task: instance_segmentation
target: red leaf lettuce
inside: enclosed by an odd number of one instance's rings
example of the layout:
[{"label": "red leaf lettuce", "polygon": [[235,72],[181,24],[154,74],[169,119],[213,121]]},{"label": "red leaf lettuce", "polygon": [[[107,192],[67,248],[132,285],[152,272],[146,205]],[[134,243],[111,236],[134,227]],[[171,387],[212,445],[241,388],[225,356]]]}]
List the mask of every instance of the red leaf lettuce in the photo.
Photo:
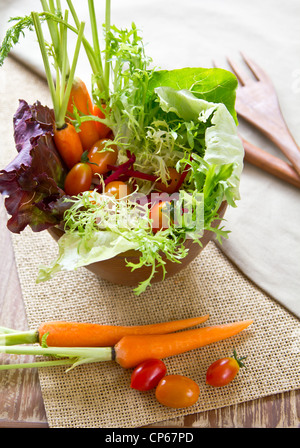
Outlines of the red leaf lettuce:
[{"label": "red leaf lettuce", "polygon": [[6,196],[5,205],[7,211],[11,217],[8,221],[7,226],[12,233],[19,233],[29,225],[33,231],[39,232],[57,224],[61,221],[66,205],[64,201],[65,195],[63,187],[66,169],[53,142],[54,122],[54,115],[53,110],[43,106],[38,102],[31,106],[23,100],[19,100],[19,107],[14,116],[14,137],[16,148],[18,153],[14,160],[4,169],[0,171],[0,193]]}]

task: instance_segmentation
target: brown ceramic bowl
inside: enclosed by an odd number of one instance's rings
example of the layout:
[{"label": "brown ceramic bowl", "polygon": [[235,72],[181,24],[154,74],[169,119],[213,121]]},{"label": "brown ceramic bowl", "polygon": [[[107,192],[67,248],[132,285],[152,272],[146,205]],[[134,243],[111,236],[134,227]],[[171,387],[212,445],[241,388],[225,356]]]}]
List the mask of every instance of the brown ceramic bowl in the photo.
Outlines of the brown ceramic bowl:
[{"label": "brown ceramic bowl", "polygon": [[[101,278],[116,284],[131,286],[135,286],[149,277],[151,271],[150,267],[144,266],[132,272],[130,268],[126,266],[126,260],[137,264],[139,260],[139,253],[136,251],[128,251],[110,259],[94,263],[85,267],[89,270]],[[166,260],[166,271],[165,279],[173,276],[182,270],[195,259],[206,246],[214,237],[214,233],[210,231],[205,231],[201,240],[202,246],[193,242],[192,240],[187,240],[185,245],[189,250],[188,254],[180,263],[176,263]],[[57,241],[63,235],[62,231],[56,228],[52,228],[48,230],[52,237]],[[152,280],[152,283],[162,281],[163,277],[162,269],[159,268]],[[227,208],[227,203],[223,201],[218,213],[221,220],[224,216]],[[220,223],[220,220],[216,220],[213,224],[213,227],[217,227]]]}]

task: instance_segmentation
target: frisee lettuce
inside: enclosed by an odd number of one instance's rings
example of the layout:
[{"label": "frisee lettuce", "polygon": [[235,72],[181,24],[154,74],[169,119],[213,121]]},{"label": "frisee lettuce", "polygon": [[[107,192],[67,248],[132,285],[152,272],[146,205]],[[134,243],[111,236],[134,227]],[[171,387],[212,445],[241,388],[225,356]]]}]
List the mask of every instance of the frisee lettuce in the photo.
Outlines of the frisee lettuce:
[{"label": "frisee lettuce", "polygon": [[[86,192],[72,200],[73,204],[65,213],[65,234],[58,240],[59,256],[49,267],[44,266],[40,267],[37,282],[41,282],[49,280],[60,271],[72,271],[87,265],[112,258],[130,250],[135,250],[141,255],[136,263],[126,262],[127,266],[133,270],[137,269],[142,266],[148,266],[152,267],[149,278],[139,284],[134,290],[137,295],[141,294],[151,282],[157,268],[161,267],[165,275],[165,258],[174,262],[178,262],[187,255],[187,250],[184,245],[186,235],[182,227],[178,229],[171,227],[154,235],[151,230],[151,221],[149,215],[149,208],[147,204],[141,205],[138,201],[132,200],[126,201],[117,199],[113,196],[107,196],[103,194]],[[196,232],[199,222],[189,222],[189,231]],[[182,199],[184,203],[185,192],[181,192]],[[191,200],[189,195],[186,200]]]}]

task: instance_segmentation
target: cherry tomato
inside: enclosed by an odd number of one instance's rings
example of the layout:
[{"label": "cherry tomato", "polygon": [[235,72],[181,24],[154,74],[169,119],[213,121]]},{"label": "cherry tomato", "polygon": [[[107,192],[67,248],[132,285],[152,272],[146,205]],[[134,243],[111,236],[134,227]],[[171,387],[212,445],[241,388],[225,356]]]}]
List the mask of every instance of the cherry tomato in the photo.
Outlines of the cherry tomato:
[{"label": "cherry tomato", "polygon": [[93,174],[106,174],[109,170],[108,165],[113,165],[116,163],[118,156],[118,151],[115,145],[110,146],[110,150],[104,150],[105,146],[109,139],[101,139],[95,143],[89,151],[87,156],[90,163],[90,166],[92,170]]},{"label": "cherry tomato", "polygon": [[175,168],[168,168],[168,175],[169,179],[167,180],[167,184],[166,184],[162,182],[157,182],[156,184],[156,188],[161,191],[170,194],[174,193],[176,191],[178,183],[180,179],[181,175],[177,172]]},{"label": "cherry tomato", "polygon": [[155,233],[160,230],[165,230],[170,227],[171,218],[170,217],[170,203],[166,201],[162,201],[157,203],[150,209],[150,213],[149,216],[152,221],[152,229],[153,233]]},{"label": "cherry tomato", "polygon": [[199,397],[200,391],[198,384],[193,380],[187,377],[180,375],[167,375],[160,380],[156,389],[155,394],[157,400],[163,405],[173,408],[182,408],[191,406],[196,403]]},{"label": "cherry tomato", "polygon": [[206,374],[206,384],[216,387],[221,387],[226,385],[230,383],[235,378],[241,367],[245,367],[242,361],[245,357],[241,358],[237,358],[235,350],[233,357],[227,357],[219,359],[212,363],[209,367]]},{"label": "cherry tomato", "polygon": [[114,195],[117,199],[121,199],[129,195],[131,191],[130,187],[125,183],[120,181],[113,181],[109,183],[108,183],[105,188],[105,193],[108,194]]},{"label": "cherry tomato", "polygon": [[94,205],[99,205],[103,199],[103,198],[102,194],[101,194],[95,190],[90,190],[89,193],[89,201]]},{"label": "cherry tomato", "polygon": [[[104,123],[98,122],[96,122],[96,127],[100,136],[100,138],[107,138],[111,131],[111,129],[107,127]],[[93,114],[98,117],[102,119],[105,119],[105,115],[101,109],[96,105],[94,105],[94,107]],[[105,108],[106,106],[104,105],[101,107]]]},{"label": "cherry tomato", "polygon": [[131,378],[131,388],[141,391],[145,391],[150,390],[156,387],[159,382],[165,375],[167,371],[166,364],[165,366],[164,362],[158,359],[150,359],[143,362],[136,367],[133,372]]},{"label": "cherry tomato", "polygon": [[75,165],[69,172],[66,177],[64,186],[64,190],[66,194],[71,196],[75,196],[90,189],[92,181],[92,171],[89,164],[80,162]]}]

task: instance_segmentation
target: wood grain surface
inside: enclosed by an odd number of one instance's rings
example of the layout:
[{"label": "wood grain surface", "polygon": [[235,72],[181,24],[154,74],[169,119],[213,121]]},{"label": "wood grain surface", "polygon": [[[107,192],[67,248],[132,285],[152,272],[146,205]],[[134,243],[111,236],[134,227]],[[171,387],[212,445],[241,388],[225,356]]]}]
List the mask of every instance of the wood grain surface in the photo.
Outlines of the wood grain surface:
[{"label": "wood grain surface", "polygon": [[[155,428],[300,428],[300,391],[297,390],[266,397],[236,405],[179,418],[149,426]],[[0,428],[48,428],[46,413],[44,407],[37,369],[3,371],[0,375]],[[7,218],[2,196],[0,199],[0,326],[4,326],[24,330],[28,328],[22,295],[16,267],[10,233],[6,227]],[[0,355],[0,363],[15,361],[7,355]],[[33,358],[24,356],[22,362]]]}]

